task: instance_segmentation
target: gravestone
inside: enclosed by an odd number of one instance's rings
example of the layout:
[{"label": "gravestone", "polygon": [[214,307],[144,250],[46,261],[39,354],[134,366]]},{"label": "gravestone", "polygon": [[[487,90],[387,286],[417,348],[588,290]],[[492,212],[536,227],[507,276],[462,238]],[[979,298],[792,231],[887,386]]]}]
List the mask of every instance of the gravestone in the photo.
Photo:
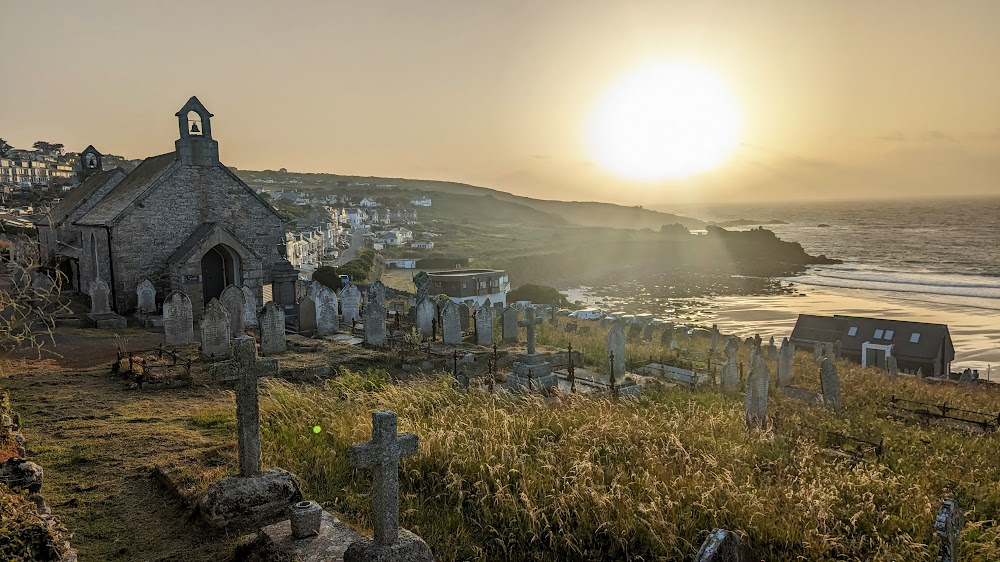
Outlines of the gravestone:
[{"label": "gravestone", "polygon": [[652,341],[653,334],[655,329],[655,327],[651,322],[643,327],[642,336],[643,341],[649,342]]},{"label": "gravestone", "polygon": [[217,358],[229,357],[231,353],[230,343],[231,339],[231,327],[229,315],[224,306],[216,299],[212,299],[206,306],[200,323],[202,348],[201,353],[204,357]]},{"label": "gravestone", "polygon": [[827,407],[838,413],[842,410],[842,401],[839,376],[837,369],[831,358],[827,357],[822,360],[820,368],[821,389],[822,389],[824,403]]},{"label": "gravestone", "polygon": [[233,340],[233,359],[215,366],[214,372],[217,382],[236,381],[236,413],[240,476],[249,477],[258,475],[261,471],[261,449],[258,392],[258,381],[260,377],[278,375],[278,359],[258,359],[256,341],[251,337],[244,335]]},{"label": "gravestone", "polygon": [[449,299],[443,302],[440,309],[441,315],[441,325],[442,341],[447,344],[460,344],[462,341],[462,330],[460,322],[459,306]]},{"label": "gravestone", "polygon": [[527,332],[527,340],[526,349],[528,355],[536,355],[536,326],[542,324],[544,320],[541,318],[536,317],[536,311],[535,307],[531,306],[526,309],[526,318],[523,320],[518,322],[518,326],[525,327]]},{"label": "gravestone", "polygon": [[510,342],[519,342],[518,323],[518,316],[519,312],[517,308],[513,306],[508,306],[501,312],[502,328],[502,340]]},{"label": "gravestone", "polygon": [[507,378],[506,384],[508,389],[513,391],[523,388],[536,391],[546,392],[558,385],[558,378],[552,372],[551,363],[547,361],[546,357],[536,353],[536,328],[544,322],[544,317],[536,317],[537,309],[533,306],[526,308],[526,318],[518,322],[518,326],[526,327],[527,337],[527,353],[519,354],[517,359],[512,366],[513,371]]},{"label": "gravestone", "polygon": [[425,296],[418,301],[416,308],[416,321],[417,327],[422,336],[426,338],[432,337],[434,328],[433,323],[436,316],[436,307],[432,299]]},{"label": "gravestone", "polygon": [[762,560],[746,543],[741,537],[732,531],[716,528],[709,535],[703,543],[696,557],[694,562],[757,562]]},{"label": "gravestone", "polygon": [[256,327],[258,324],[257,315],[258,311],[256,294],[248,287],[244,285],[241,289],[244,296],[244,308],[243,312],[244,320],[244,326],[249,327]]},{"label": "gravestone", "polygon": [[889,355],[886,359],[886,365],[889,375],[894,377],[899,374],[898,364],[895,356]]},{"label": "gravestone", "polygon": [[192,303],[187,295],[180,291],[175,291],[165,299],[163,307],[163,314],[165,337],[165,345],[173,347],[191,344],[194,340],[193,315]]},{"label": "gravestone", "polygon": [[462,331],[469,331],[471,324],[471,308],[467,304],[463,303],[458,306],[459,317],[460,319],[460,327]]},{"label": "gravestone", "polygon": [[661,345],[670,347],[673,342],[673,330],[671,326],[665,327],[660,339]]},{"label": "gravestone", "polygon": [[367,292],[367,302],[371,302],[373,300],[378,300],[385,309],[386,291],[386,286],[379,280],[377,279],[369,285]]},{"label": "gravestone", "polygon": [[430,281],[429,276],[426,272],[422,271],[413,276],[413,280],[416,290],[416,298],[418,305],[422,298],[427,297],[427,288]]},{"label": "gravestone", "polygon": [[156,304],[156,289],[152,282],[148,279],[144,279],[137,287],[136,291],[137,299],[137,312],[148,314],[155,314],[157,309]]},{"label": "gravestone", "polygon": [[360,312],[361,292],[353,283],[349,283],[341,289],[340,298],[340,303],[342,312],[341,323],[349,326],[353,326],[354,322],[360,319]]},{"label": "gravestone", "polygon": [[491,346],[493,343],[493,307],[484,307],[477,311],[475,316],[476,328],[476,334],[477,344],[483,346]]},{"label": "gravestone", "polygon": [[95,315],[110,314],[111,310],[109,304],[109,298],[110,290],[106,282],[102,278],[98,278],[90,284],[89,290],[89,294],[91,301],[91,309],[90,314]]},{"label": "gravestone", "polygon": [[626,340],[624,332],[620,324],[616,323],[611,329],[607,336],[607,352],[614,355],[614,359],[612,364],[615,376],[619,381],[625,372],[625,348]]},{"label": "gravestone", "polygon": [[577,322],[567,322],[564,327],[564,331],[567,333],[573,333],[577,332],[578,328],[578,326]]},{"label": "gravestone", "polygon": [[940,541],[939,555],[941,562],[957,562],[959,558],[959,539],[964,523],[964,515],[953,499],[945,499],[935,519],[934,528],[935,534]]},{"label": "gravestone", "polygon": [[299,327],[298,331],[300,335],[306,336],[310,337],[316,335],[317,329],[317,315],[316,304],[313,298],[306,294],[299,302],[299,314],[298,319]]},{"label": "gravestone", "polygon": [[386,343],[386,312],[382,301],[377,298],[372,298],[366,306],[364,313],[364,343],[369,346],[376,347],[385,347]]},{"label": "gravestone", "polygon": [[739,368],[736,357],[738,352],[739,344],[737,338],[730,338],[727,342],[724,350],[727,358],[721,369],[720,382],[720,388],[723,393],[731,396],[739,393],[740,381]]},{"label": "gravestone", "polygon": [[306,295],[315,301],[318,293],[320,289],[324,287],[319,281],[313,280],[307,288]]},{"label": "gravestone", "polygon": [[415,562],[433,561],[433,556],[430,549],[420,538],[399,526],[399,463],[401,458],[416,455],[420,439],[412,433],[397,434],[398,421],[396,414],[390,411],[379,411],[372,414],[372,438],[365,444],[352,446],[350,450],[350,463],[353,468],[372,468],[373,539],[363,539],[353,542],[344,554],[344,562],[398,561]]},{"label": "gravestone", "polygon": [[774,361],[778,359],[778,349],[775,345],[774,336],[770,336],[768,345],[767,352],[768,361]]},{"label": "gravestone", "polygon": [[220,296],[220,302],[224,306],[229,317],[232,338],[238,337],[244,334],[245,297],[242,290],[235,285],[230,285],[225,288]]},{"label": "gravestone", "polygon": [[711,334],[710,353],[714,355],[718,349],[718,342],[720,334],[717,324],[712,324]]},{"label": "gravestone", "polygon": [[317,291],[315,305],[316,334],[319,336],[326,336],[336,333],[339,328],[340,323],[338,301],[337,297],[334,291],[324,286]]},{"label": "gravestone", "polygon": [[784,337],[778,355],[777,383],[779,387],[786,387],[792,385],[793,371],[794,349],[789,341],[787,337]]},{"label": "gravestone", "polygon": [[766,362],[760,353],[755,353],[753,359],[750,370],[747,376],[745,388],[745,422],[748,428],[763,428],[767,425],[768,394],[770,378]]},{"label": "gravestone", "polygon": [[558,325],[558,314],[559,306],[558,302],[555,302],[550,305],[551,319],[551,323],[554,325]]},{"label": "gravestone", "polygon": [[629,326],[629,329],[627,337],[628,341],[635,341],[641,338],[642,332],[642,327],[635,323],[634,323]]},{"label": "gravestone", "polygon": [[284,310],[273,301],[269,301],[258,316],[258,320],[260,339],[261,353],[266,356],[286,351],[285,324],[285,317]]}]

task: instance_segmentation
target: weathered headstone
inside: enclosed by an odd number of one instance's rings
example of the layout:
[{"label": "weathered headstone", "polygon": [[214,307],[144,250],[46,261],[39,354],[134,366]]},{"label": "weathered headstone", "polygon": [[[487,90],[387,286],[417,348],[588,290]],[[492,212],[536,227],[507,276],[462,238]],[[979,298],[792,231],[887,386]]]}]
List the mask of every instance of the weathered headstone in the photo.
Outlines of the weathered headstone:
[{"label": "weathered headstone", "polygon": [[342,311],[341,322],[346,325],[353,326],[354,322],[360,319],[360,312],[361,292],[353,283],[349,283],[341,289],[340,298],[340,303]]},{"label": "weathered headstone", "polygon": [[899,372],[897,360],[895,356],[889,355],[886,359],[887,370],[890,376],[898,376]]},{"label": "weathered headstone", "polygon": [[651,341],[654,333],[655,327],[651,322],[643,327],[642,336],[643,341],[647,342]]},{"label": "weathered headstone", "polygon": [[775,344],[774,338],[772,335],[769,339],[767,351],[767,356],[769,361],[773,361],[777,360],[778,356],[778,349]]},{"label": "weathered headstone", "polygon": [[554,302],[550,305],[551,319],[551,323],[554,325],[558,325],[558,314],[559,306],[558,302]]},{"label": "weathered headstone", "polygon": [[964,523],[964,514],[953,499],[945,499],[935,519],[934,528],[935,534],[940,541],[939,557],[941,562],[956,562],[959,558],[959,539]]},{"label": "weathered headstone", "polygon": [[338,301],[337,297],[334,291],[324,286],[317,290],[315,304],[316,328],[316,334],[319,336],[324,336],[336,333],[339,328],[340,323]]},{"label": "weathered headstone", "polygon": [[148,279],[144,279],[137,287],[136,291],[137,299],[137,312],[148,314],[155,314],[157,309],[156,304],[156,289],[152,282]]},{"label": "weathered headstone", "polygon": [[640,339],[642,334],[642,327],[635,323],[634,323],[629,326],[627,337],[627,341],[635,341]]},{"label": "weathered headstone", "polygon": [[317,329],[317,317],[316,302],[308,294],[299,301],[299,313],[298,317],[299,327],[299,334],[310,337],[316,335]]},{"label": "weathered headstone", "polygon": [[427,290],[430,280],[429,276],[426,272],[422,271],[413,277],[413,282],[416,288],[416,296],[417,302],[419,305],[420,300],[427,296]]},{"label": "weathered headstone", "polygon": [[201,352],[205,357],[218,358],[230,357],[231,352],[230,342],[231,338],[231,327],[229,315],[225,307],[216,299],[212,299],[206,306],[200,323],[202,348]]},{"label": "weathered headstone", "polygon": [[225,288],[220,296],[220,302],[224,306],[229,317],[232,338],[238,337],[244,334],[245,298],[241,288],[234,285],[230,285]]},{"label": "weathered headstone", "polygon": [[315,301],[318,293],[320,289],[324,287],[319,281],[313,280],[308,286],[305,294]]},{"label": "weathered headstone", "polygon": [[757,562],[762,560],[739,535],[728,530],[716,528],[709,535],[703,543],[696,557],[695,562]]},{"label": "weathered headstone", "polygon": [[417,327],[422,336],[429,339],[433,334],[433,322],[436,316],[436,307],[432,299],[425,296],[418,301],[416,308],[416,321]]},{"label": "weathered headstone", "polygon": [[609,332],[607,336],[607,352],[614,355],[613,365],[614,374],[619,381],[625,373],[625,348],[626,340],[624,332],[620,324],[616,323]]},{"label": "weathered headstone", "polygon": [[670,346],[673,341],[673,330],[671,326],[666,326],[661,336],[660,341],[661,345]]},{"label": "weathered headstone", "polygon": [[264,307],[258,317],[258,321],[260,337],[261,353],[266,356],[286,351],[285,325],[285,315],[284,310],[273,301],[269,301]]},{"label": "weathered headstone", "polygon": [[787,337],[782,340],[781,348],[778,353],[778,367],[777,378],[779,387],[786,387],[792,385],[793,370],[794,350]]},{"label": "weathered headstone", "polygon": [[518,309],[513,306],[508,306],[501,312],[502,328],[502,340],[510,342],[519,342],[518,325]]},{"label": "weathered headstone", "polygon": [[458,306],[459,317],[460,319],[460,327],[462,331],[468,331],[471,326],[471,318],[472,314],[471,309],[466,303],[463,303]]},{"label": "weathered headstone", "polygon": [[731,396],[736,395],[739,391],[740,380],[739,369],[736,357],[739,345],[737,338],[730,338],[725,346],[726,360],[722,367],[721,372],[720,388],[723,393]]},{"label": "weathered headstone", "polygon": [[839,413],[842,408],[842,401],[839,376],[836,366],[830,357],[825,357],[822,362],[820,368],[821,389],[822,389],[824,403],[827,407]]},{"label": "weathered headstone", "polygon": [[106,282],[102,278],[98,278],[90,283],[89,294],[91,301],[91,309],[90,313],[96,315],[110,313],[109,298],[110,290]]},{"label": "weathered headstone", "polygon": [[428,546],[417,537],[399,526],[399,489],[398,466],[401,458],[415,455],[418,449],[419,438],[410,432],[397,436],[397,415],[390,411],[379,411],[372,414],[372,439],[365,444],[352,446],[350,453],[350,465],[355,468],[371,468],[373,473],[372,497],[374,506],[372,526],[374,531],[374,539],[361,539],[351,544],[344,555],[345,562],[361,562],[398,560],[403,561],[421,562],[433,560],[433,556]]},{"label": "weathered headstone", "polygon": [[493,308],[485,306],[477,311],[475,316],[476,328],[476,339],[478,345],[489,346],[493,345]]},{"label": "weathered headstone", "polygon": [[364,341],[366,345],[376,347],[384,347],[386,344],[386,312],[382,301],[377,298],[372,298],[368,303],[364,312]]},{"label": "weathered headstone", "polygon": [[714,355],[718,349],[718,342],[720,334],[717,324],[713,324],[712,327],[711,332],[710,353]]},{"label": "weathered headstone", "polygon": [[241,290],[244,296],[244,309],[243,313],[244,319],[244,326],[251,327],[255,327],[258,325],[257,316],[258,311],[257,298],[253,290],[246,286],[242,286]]},{"label": "weathered headstone", "polygon": [[518,322],[518,326],[525,327],[527,332],[527,354],[532,355],[536,354],[536,326],[542,324],[544,320],[541,318],[536,317],[536,308],[530,305],[526,310],[526,318]]},{"label": "weathered headstone", "polygon": [[519,326],[525,327],[527,332],[527,353],[519,354],[517,359],[512,366],[512,373],[508,375],[506,385],[509,390],[516,391],[526,388],[531,391],[547,392],[558,385],[558,379],[552,371],[552,364],[547,361],[545,356],[536,353],[536,328],[544,322],[544,317],[536,317],[537,310],[533,305],[526,309],[526,318],[518,322]]},{"label": "weathered headstone", "polygon": [[386,287],[380,280],[376,279],[369,286],[367,293],[368,298],[366,302],[370,302],[373,300],[378,300],[382,305],[384,310],[386,295]]},{"label": "weathered headstone", "polygon": [[767,425],[768,395],[770,377],[766,362],[760,353],[755,353],[753,359],[750,370],[747,376],[745,388],[745,422],[748,428],[763,428]]},{"label": "weathered headstone", "polygon": [[442,341],[447,344],[460,344],[462,341],[462,330],[460,320],[459,308],[452,300],[447,300],[442,303],[440,310],[441,316],[441,325]]},{"label": "weathered headstone", "polygon": [[165,299],[163,307],[163,314],[165,337],[165,344],[172,347],[191,344],[194,340],[193,315],[192,303],[187,295],[180,291],[175,291]]}]

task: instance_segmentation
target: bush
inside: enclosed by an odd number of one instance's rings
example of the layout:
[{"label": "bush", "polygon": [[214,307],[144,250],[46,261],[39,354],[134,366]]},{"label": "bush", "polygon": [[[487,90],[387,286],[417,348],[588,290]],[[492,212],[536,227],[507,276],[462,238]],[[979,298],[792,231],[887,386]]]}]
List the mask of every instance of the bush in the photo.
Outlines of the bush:
[{"label": "bush", "polygon": [[566,297],[560,293],[554,288],[549,286],[530,284],[525,284],[511,291],[508,295],[507,302],[528,301],[537,304],[545,304],[558,303],[559,306],[569,306],[570,304]]},{"label": "bush", "polygon": [[333,290],[337,291],[341,289],[343,285],[338,272],[337,268],[328,266],[322,266],[314,271],[312,279]]}]

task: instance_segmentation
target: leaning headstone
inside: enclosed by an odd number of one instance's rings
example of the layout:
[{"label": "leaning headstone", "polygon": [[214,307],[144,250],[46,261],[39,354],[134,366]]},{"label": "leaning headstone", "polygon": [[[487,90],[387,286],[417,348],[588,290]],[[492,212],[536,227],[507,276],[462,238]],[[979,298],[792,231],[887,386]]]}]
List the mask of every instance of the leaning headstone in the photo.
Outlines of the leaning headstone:
[{"label": "leaning headstone", "polygon": [[462,341],[462,330],[460,320],[459,308],[452,300],[445,300],[441,307],[441,329],[443,342],[447,344],[460,344]]},{"label": "leaning headstone", "polygon": [[286,351],[285,324],[285,317],[284,310],[272,300],[265,304],[264,308],[258,317],[261,351],[262,355],[270,355]]},{"label": "leaning headstone", "polygon": [[360,312],[361,292],[353,283],[349,283],[341,290],[340,297],[340,302],[342,313],[341,320],[342,324],[353,326],[354,322],[360,319]]},{"label": "leaning headstone", "polygon": [[251,327],[257,327],[257,315],[258,311],[256,294],[254,294],[253,290],[246,286],[242,286],[241,290],[244,296],[244,309],[243,313],[244,317],[244,326]]},{"label": "leaning headstone", "polygon": [[471,308],[467,304],[463,303],[458,306],[459,317],[460,319],[460,327],[462,331],[468,331],[471,326],[471,314],[472,316]]},{"label": "leaning headstone", "polygon": [[436,307],[432,299],[425,296],[419,300],[416,306],[416,321],[417,327],[422,336],[429,339],[433,334],[433,322],[436,316]]},{"label": "leaning headstone", "polygon": [[760,353],[755,353],[750,370],[747,376],[745,388],[745,422],[748,428],[763,428],[767,425],[768,394],[770,378],[766,362]]},{"label": "leaning headstone", "polygon": [[609,332],[607,336],[607,352],[614,355],[613,364],[614,374],[617,380],[621,380],[621,378],[625,373],[625,348],[626,338],[620,324],[616,323]]},{"label": "leaning headstone", "polygon": [[478,310],[475,317],[476,327],[476,334],[477,344],[483,346],[489,346],[493,344],[493,307],[483,307]]},{"label": "leaning headstone", "polygon": [[739,535],[728,530],[716,528],[709,535],[703,543],[696,557],[694,562],[757,562],[761,559]]},{"label": "leaning headstone", "polygon": [[842,401],[839,376],[836,367],[831,358],[827,357],[823,359],[820,368],[820,375],[824,404],[829,408],[839,413],[842,408]]},{"label": "leaning headstone", "polygon": [[165,337],[165,345],[172,347],[192,344],[194,340],[193,315],[192,303],[186,294],[180,291],[175,291],[166,298],[163,305],[163,314]]},{"label": "leaning headstone", "polygon": [[102,278],[98,278],[90,284],[89,290],[89,294],[91,301],[91,309],[90,313],[96,315],[110,313],[109,298],[110,290],[106,282]]},{"label": "leaning headstone", "polygon": [[381,300],[374,298],[366,305],[364,313],[364,343],[369,346],[376,347],[385,347],[386,343],[386,312]]},{"label": "leaning headstone", "polygon": [[317,336],[324,336],[336,333],[339,328],[340,323],[338,301],[335,292],[327,287],[323,286],[316,292],[315,309],[316,331]]},{"label": "leaning headstone", "polygon": [[519,312],[517,308],[513,306],[509,306],[501,312],[502,336],[502,340],[510,342],[519,342],[518,325],[518,316]]},{"label": "leaning headstone", "polygon": [[720,388],[724,394],[732,396],[738,394],[740,382],[739,369],[736,357],[739,346],[737,338],[731,338],[725,346],[726,360],[722,367],[721,373]]},{"label": "leaning headstone", "polygon": [[212,299],[206,306],[200,324],[201,331],[202,355],[212,358],[224,358],[230,356],[231,327],[229,315],[225,307],[216,299]]},{"label": "leaning headstone", "polygon": [[792,346],[787,337],[782,340],[781,348],[778,353],[778,367],[777,378],[779,387],[786,387],[791,385],[792,381],[794,353]]},{"label": "leaning headstone", "polygon": [[152,282],[148,279],[144,279],[137,287],[136,291],[137,299],[137,310],[142,313],[149,314],[155,314],[157,309],[156,306],[156,289]]},{"label": "leaning headstone", "polygon": [[429,276],[426,272],[422,271],[413,277],[413,282],[416,288],[416,294],[417,304],[422,299],[427,296],[427,290],[430,280]]},{"label": "leaning headstone", "polygon": [[316,335],[317,329],[317,314],[316,303],[312,297],[306,295],[299,301],[299,314],[298,318],[299,326],[299,334],[310,337]]},{"label": "leaning headstone", "polygon": [[399,463],[401,458],[416,455],[419,442],[418,437],[411,433],[397,434],[397,415],[390,411],[379,411],[372,414],[372,439],[365,444],[352,446],[350,453],[350,463],[353,468],[371,468],[373,473],[372,498],[374,504],[372,525],[374,533],[373,539],[366,538],[353,542],[344,554],[344,562],[400,561],[413,562],[429,562],[434,560],[430,548],[417,536],[399,526]]},{"label": "leaning headstone", "polygon": [[223,291],[220,297],[220,302],[225,308],[229,316],[231,332],[231,337],[235,338],[244,334],[245,299],[242,289],[234,285],[229,285]]},{"label": "leaning headstone", "polygon": [[945,499],[935,519],[934,528],[935,534],[940,541],[939,557],[941,562],[956,562],[959,558],[959,539],[964,523],[964,515],[953,499]]}]

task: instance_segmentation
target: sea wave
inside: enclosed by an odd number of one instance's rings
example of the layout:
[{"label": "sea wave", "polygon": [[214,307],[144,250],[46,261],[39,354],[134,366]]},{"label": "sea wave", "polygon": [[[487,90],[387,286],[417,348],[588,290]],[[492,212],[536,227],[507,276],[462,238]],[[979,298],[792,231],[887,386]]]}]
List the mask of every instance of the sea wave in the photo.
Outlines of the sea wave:
[{"label": "sea wave", "polygon": [[981,275],[928,273],[909,271],[895,271],[854,264],[845,264],[837,266],[812,267],[807,273],[789,280],[800,284],[847,289],[856,289],[902,293],[918,293],[926,295],[964,297],[993,300],[1000,306],[1000,278]]}]

